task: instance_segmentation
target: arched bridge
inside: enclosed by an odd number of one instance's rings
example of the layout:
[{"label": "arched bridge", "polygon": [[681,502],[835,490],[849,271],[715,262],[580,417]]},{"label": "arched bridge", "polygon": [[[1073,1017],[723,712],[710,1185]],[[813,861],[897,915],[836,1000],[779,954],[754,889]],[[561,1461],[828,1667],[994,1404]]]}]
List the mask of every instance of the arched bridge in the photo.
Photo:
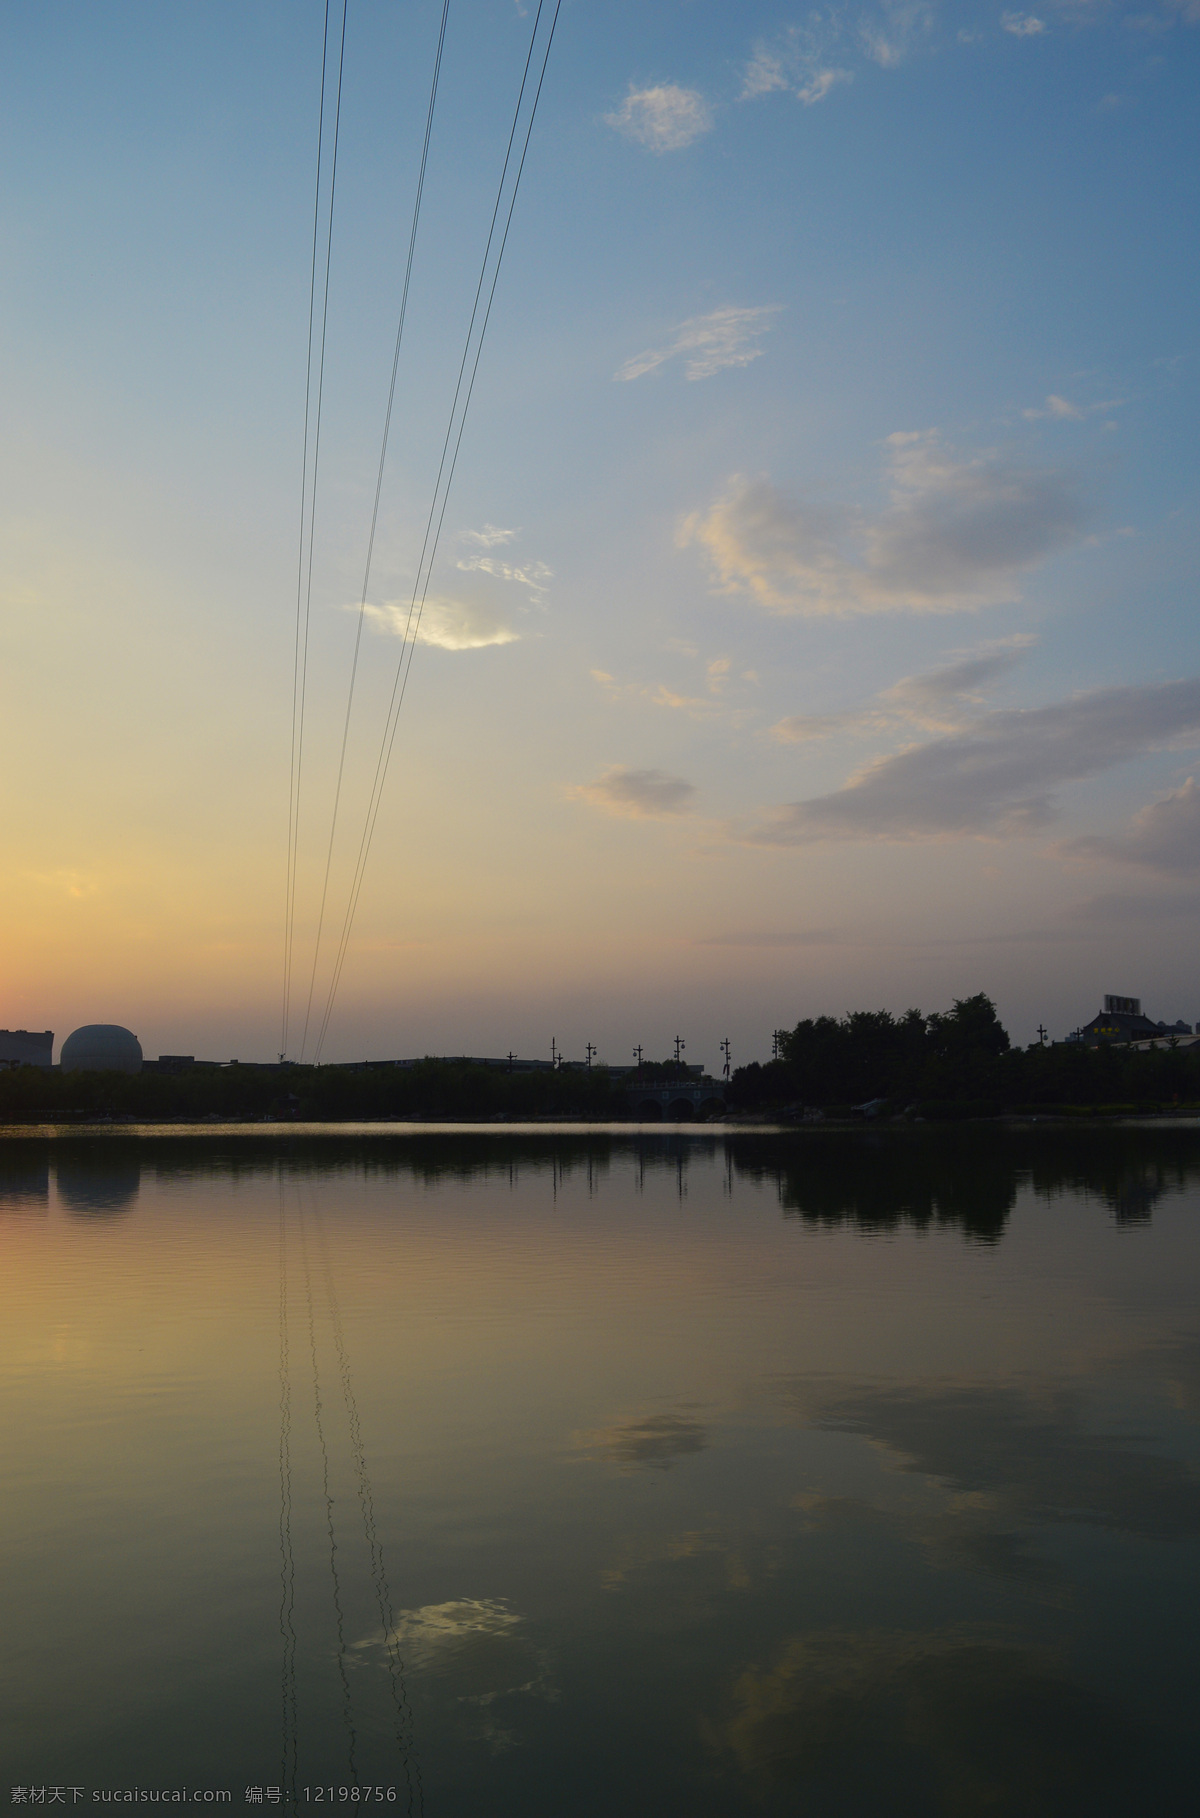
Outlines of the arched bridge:
[{"label": "arched bridge", "polygon": [[724,1115],[726,1109],[725,1084],[714,1080],[640,1084],[633,1080],[626,1085],[626,1101],[632,1116],[639,1121],[656,1121],[671,1122],[702,1121]]}]

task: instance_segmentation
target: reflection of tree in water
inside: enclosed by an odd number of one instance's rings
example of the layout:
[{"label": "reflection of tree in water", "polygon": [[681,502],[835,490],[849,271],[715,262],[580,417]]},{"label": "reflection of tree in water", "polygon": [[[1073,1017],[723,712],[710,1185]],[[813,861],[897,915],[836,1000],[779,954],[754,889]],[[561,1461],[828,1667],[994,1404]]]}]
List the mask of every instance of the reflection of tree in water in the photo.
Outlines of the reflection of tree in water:
[{"label": "reflection of tree in water", "polygon": [[957,1224],[979,1239],[998,1239],[1015,1201],[1019,1174],[1006,1144],[993,1145],[993,1153],[985,1156],[975,1132],[939,1131],[934,1141],[907,1132],[835,1135],[733,1142],[734,1161],[739,1174],[776,1181],[783,1210],[812,1222],[834,1225],[850,1221],[865,1229],[891,1229],[907,1222],[921,1229],[934,1224]]},{"label": "reflection of tree in water", "polygon": [[49,1191],[49,1148],[45,1142],[33,1143],[15,1141],[6,1142],[0,1155],[0,1215],[7,1213],[43,1213],[48,1209]]},{"label": "reflection of tree in water", "polygon": [[772,1793],[785,1791],[790,1812],[797,1797],[813,1799],[803,1810],[869,1811],[967,1818],[986,1812],[1000,1818],[1062,1818],[1066,1814],[1116,1814],[1141,1808],[1129,1798],[1140,1788],[1149,1753],[1147,1741],[1109,1701],[1071,1678],[1051,1654],[951,1630],[918,1633],[834,1631],[803,1635],[787,1643],[770,1669],[746,1671],[734,1686],[735,1711],[718,1736],[773,1806]]},{"label": "reflection of tree in water", "polygon": [[315,1181],[354,1177],[428,1185],[531,1180],[598,1187],[632,1163],[642,1184],[669,1177],[683,1195],[689,1173],[728,1169],[727,1178],[775,1183],[783,1210],[819,1224],[854,1223],[865,1229],[956,1226],[982,1242],[1000,1238],[1021,1186],[1047,1197],[1078,1191],[1103,1201],[1122,1224],[1144,1223],[1158,1200],[1200,1179],[1200,1159],[1193,1130],[1154,1128],[1007,1128],[981,1124],[968,1126],[740,1134],[624,1136],[608,1132],[460,1134],[456,1131],[283,1137],[143,1138],[137,1145],[110,1138],[64,1145],[57,1155],[62,1197],[73,1212],[125,1211],[137,1195],[140,1165],[152,1167],[160,1181],[194,1183],[199,1179],[245,1182],[268,1175]]},{"label": "reflection of tree in water", "polygon": [[65,1146],[55,1152],[55,1172],[59,1201],[73,1214],[80,1216],[119,1216],[129,1211],[136,1201],[140,1190],[142,1157],[135,1143],[116,1143],[106,1140],[94,1144]]},{"label": "reflection of tree in water", "polygon": [[142,1138],[142,1153],[162,1180],[190,1183],[201,1177],[244,1180],[278,1172],[308,1180],[331,1179],[351,1174],[368,1179],[409,1180],[422,1184],[516,1181],[522,1176],[603,1182],[615,1164],[634,1160],[645,1174],[675,1174],[693,1162],[711,1165],[724,1151],[724,1138],[670,1135],[623,1138],[598,1129],[594,1135],[562,1135],[549,1125],[543,1133],[509,1135],[500,1127],[488,1134],[425,1131],[288,1137],[220,1136],[201,1140]]},{"label": "reflection of tree in water", "polygon": [[1078,1192],[1103,1201],[1122,1225],[1146,1222],[1157,1200],[1200,1180],[1200,1158],[1193,1131],[1146,1128],[1008,1129],[978,1125],[927,1131],[807,1132],[785,1137],[733,1138],[729,1147],[738,1174],[760,1181],[774,1180],[785,1212],[818,1224],[854,1223],[864,1229],[957,1225],[977,1240],[994,1241],[1000,1238],[1021,1186],[1029,1185],[1042,1198]]}]

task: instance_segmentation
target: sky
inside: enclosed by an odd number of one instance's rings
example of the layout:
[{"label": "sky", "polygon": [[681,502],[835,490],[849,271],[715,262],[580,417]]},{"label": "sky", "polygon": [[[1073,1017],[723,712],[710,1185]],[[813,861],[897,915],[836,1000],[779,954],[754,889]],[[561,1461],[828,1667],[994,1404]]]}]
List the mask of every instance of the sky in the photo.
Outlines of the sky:
[{"label": "sky", "polygon": [[[537,0],[450,0],[370,569],[366,557],[441,4],[348,0],[316,483],[287,1053],[333,1060],[460,1052],[630,1059],[634,1045],[716,1066],[769,1057],[773,1029],[858,1008],[933,1009],[987,991],[1016,1042],[1067,1034],[1118,991],[1165,1020],[1200,1018],[1200,653],[1196,650],[1198,0],[1048,0],[1034,11],[892,0],[822,7],[687,0],[562,0],[341,979],[325,1027],[331,975]],[[264,1061],[281,1051],[298,563],[324,0],[211,0],[190,8],[48,0],[4,14],[0,66],[0,661],[4,867],[2,1024],[37,1029],[122,1022],[158,1052]],[[341,24],[332,5],[327,120]]]}]

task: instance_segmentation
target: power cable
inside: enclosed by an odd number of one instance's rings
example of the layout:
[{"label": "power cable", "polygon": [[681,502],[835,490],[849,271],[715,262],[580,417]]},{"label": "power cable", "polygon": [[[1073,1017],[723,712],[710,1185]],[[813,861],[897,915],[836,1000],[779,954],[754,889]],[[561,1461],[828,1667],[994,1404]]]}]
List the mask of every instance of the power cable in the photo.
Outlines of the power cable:
[{"label": "power cable", "polygon": [[305,1232],[303,1204],[299,1208],[299,1233],[306,1299],[309,1345],[312,1368],[314,1418],[322,1465],[322,1492],[325,1508],[333,1605],[337,1638],[337,1666],[342,1692],[342,1715],[347,1740],[349,1772],[352,1784],[357,1788],[360,1784],[356,1758],[357,1738],[348,1670],[345,1622],[337,1557],[338,1549],[334,1519],[334,1498],[331,1492],[329,1452],[323,1416],[324,1410],[320,1383],[314,1300],[308,1248]]},{"label": "power cable", "polygon": [[[313,346],[326,111],[325,100],[329,37],[330,0],[325,2],[320,92],[317,167],[315,186],[306,369],[306,381],[294,655],[284,947],[283,1002],[281,1024],[281,1055],[286,1055],[289,1031],[297,870],[308,647],[311,610],[313,542],[317,493],[321,416],[328,315],[330,271],[348,0],[343,0],[334,119],[315,417],[312,408]],[[313,429],[313,455],[310,493],[308,452],[310,421]],[[307,552],[305,545],[306,516],[308,529]]]},{"label": "power cable", "polygon": [[302,1059],[306,1044],[323,927],[345,763],[369,581],[372,563],[409,291],[446,30],[449,0],[443,0],[426,123],[416,192],[381,445],[348,692],[329,840],[300,1053]]},{"label": "power cable", "polygon": [[369,1554],[371,1579],[378,1609],[394,1711],[394,1733],[406,1784],[409,1818],[424,1818],[424,1788],[415,1744],[413,1715],[408,1699],[393,1602],[382,1543],[378,1533],[372,1485],[366,1459],[360,1419],[324,1227],[318,1203],[314,1208],[315,1235],[322,1266],[331,1328],[338,1360],[365,1538]]},{"label": "power cable", "polygon": [[296,1569],[292,1534],[291,1387],[288,1305],[287,1218],[285,1182],[279,1174],[279,1252],[280,1422],[279,1467],[281,1501],[279,1522],[281,1586],[279,1620],[282,1655],[281,1674],[281,1784],[285,1795],[294,1801],[297,1776],[298,1724],[296,1670],[297,1639],[294,1622]]},{"label": "power cable", "polygon": [[[348,902],[314,1056],[318,1061],[328,1030],[360,896],[415,649],[482,352],[562,1],[556,1],[497,255],[456,435],[454,426],[492,246],[536,41],[544,0],[539,1],[485,251],[433,495],[374,778]],[[455,444],[447,473],[446,464],[452,438]]]}]

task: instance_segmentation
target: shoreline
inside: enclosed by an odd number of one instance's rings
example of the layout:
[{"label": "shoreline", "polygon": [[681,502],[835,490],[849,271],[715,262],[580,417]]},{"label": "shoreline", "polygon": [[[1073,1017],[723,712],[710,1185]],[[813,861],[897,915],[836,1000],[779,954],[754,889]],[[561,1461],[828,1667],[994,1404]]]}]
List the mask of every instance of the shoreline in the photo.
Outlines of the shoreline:
[{"label": "shoreline", "polygon": [[790,1122],[746,1121],[678,1122],[595,1121],[552,1117],[534,1120],[497,1119],[481,1122],[444,1119],[314,1122],[250,1119],[218,1122],[166,1120],[158,1122],[108,1120],[88,1123],[36,1123],[0,1125],[0,1142],[133,1138],[137,1140],[239,1138],[343,1140],[381,1139],[394,1140],[425,1136],[605,1136],[640,1139],[662,1135],[715,1139],[737,1136],[819,1136],[827,1134],[907,1135],[969,1127],[1022,1132],[1032,1129],[1091,1130],[1121,1128],[1200,1129],[1200,1111],[1105,1116],[1018,1115],[987,1118],[880,1122],[863,1120]]}]

